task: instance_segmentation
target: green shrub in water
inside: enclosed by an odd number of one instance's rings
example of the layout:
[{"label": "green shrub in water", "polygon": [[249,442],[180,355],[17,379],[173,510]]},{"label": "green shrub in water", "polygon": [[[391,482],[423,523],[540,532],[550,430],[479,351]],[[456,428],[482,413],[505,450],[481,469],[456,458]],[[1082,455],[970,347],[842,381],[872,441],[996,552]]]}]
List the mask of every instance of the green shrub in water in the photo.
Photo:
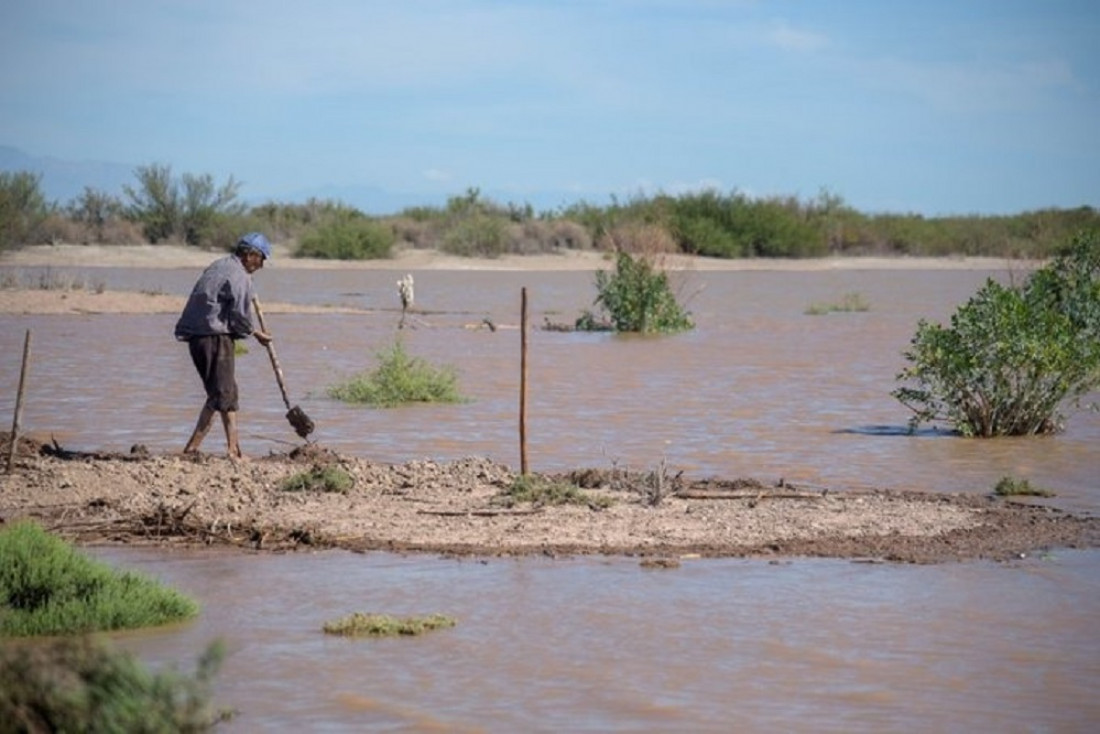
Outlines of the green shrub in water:
[{"label": "green shrub in water", "polygon": [[[621,332],[657,333],[690,330],[694,325],[688,314],[679,304],[669,282],[667,273],[655,266],[653,258],[642,255],[635,256],[621,251],[617,254],[615,271],[598,270],[595,275],[597,292],[596,305],[605,310],[615,330]],[[587,326],[599,324],[602,320],[587,312],[577,320],[576,328],[581,331]]]},{"label": "green shrub in water", "polygon": [[924,422],[946,421],[965,436],[1035,435],[1060,431],[1063,421],[1058,408],[1067,400],[1078,401],[1100,386],[1100,239],[1095,232],[1077,235],[1063,254],[1031,275],[1021,287],[1005,286],[991,279],[968,301],[955,312],[948,327],[922,320],[904,356],[911,363],[897,376],[904,384],[891,394],[912,410],[911,429]]},{"label": "green shrub in water", "polygon": [[999,496],[1019,496],[1052,497],[1056,494],[1049,490],[1033,486],[1028,479],[1018,479],[1008,476],[1003,476],[996,484],[994,488],[994,493]]},{"label": "green shrub in water", "polygon": [[421,358],[413,357],[407,353],[401,341],[397,340],[391,348],[378,354],[378,367],[372,371],[363,372],[342,383],[330,387],[327,392],[330,397],[346,402],[367,404],[373,407],[388,408],[415,403],[457,403],[465,401],[457,389],[457,375],[452,367],[436,368]]},{"label": "green shrub in water", "polygon": [[439,614],[420,617],[407,617],[401,618],[383,614],[361,613],[357,612],[345,617],[325,623],[322,630],[327,634],[354,637],[363,636],[382,637],[419,635],[432,630],[456,626],[456,619]]},{"label": "green shrub in water", "polygon": [[117,732],[171,733],[208,731],[216,724],[231,717],[231,712],[214,710],[210,704],[212,680],[223,658],[223,648],[220,643],[213,643],[199,660],[194,677],[171,671],[152,674],[127,653],[110,648],[104,643],[85,636],[44,641],[7,642],[0,645],[0,732],[82,732],[90,734],[113,734]]},{"label": "green shrub in water", "polygon": [[839,301],[828,303],[817,303],[813,304],[806,309],[804,313],[808,315],[825,315],[831,313],[865,312],[870,310],[870,306],[861,294],[857,292],[850,292],[844,294]]},{"label": "green shrub in water", "polygon": [[31,522],[17,522],[0,531],[0,636],[56,635],[155,626],[186,619],[196,615],[199,607],[194,601],[143,576],[130,572],[118,572],[107,565],[86,557],[68,544]]}]

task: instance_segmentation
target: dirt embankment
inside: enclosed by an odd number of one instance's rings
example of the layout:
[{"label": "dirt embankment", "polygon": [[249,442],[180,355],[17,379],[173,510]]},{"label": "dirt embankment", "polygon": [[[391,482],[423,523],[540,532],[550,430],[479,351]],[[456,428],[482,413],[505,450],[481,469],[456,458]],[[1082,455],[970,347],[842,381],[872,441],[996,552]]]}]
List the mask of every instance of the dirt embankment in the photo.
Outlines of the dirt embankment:
[{"label": "dirt embankment", "polygon": [[[139,448],[130,455],[78,453],[23,439],[12,474],[0,475],[0,518],[5,523],[31,517],[61,535],[83,543],[196,544],[263,550],[317,547],[472,555],[573,554],[635,555],[666,563],[688,556],[761,557],[813,556],[923,563],[981,558],[1006,559],[1050,548],[1100,546],[1100,518],[1078,517],[1048,508],[971,496],[885,491],[837,491],[793,485],[768,485],[752,479],[697,480],[584,470],[542,479],[579,485],[590,501],[586,504],[547,505],[506,501],[517,474],[480,457],[446,463],[419,461],[392,466],[334,454],[314,444],[240,464],[216,456],[150,455]],[[326,468],[337,467],[354,480],[347,492],[284,490],[286,480]]]}]

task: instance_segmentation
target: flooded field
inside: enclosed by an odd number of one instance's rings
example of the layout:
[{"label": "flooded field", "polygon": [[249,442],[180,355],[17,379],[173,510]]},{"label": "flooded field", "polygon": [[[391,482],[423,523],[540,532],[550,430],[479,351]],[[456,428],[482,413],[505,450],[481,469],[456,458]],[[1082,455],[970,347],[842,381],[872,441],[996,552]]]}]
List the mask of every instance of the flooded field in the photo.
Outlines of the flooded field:
[{"label": "flooded field", "polygon": [[[227,730],[564,731],[811,731],[893,730],[1090,731],[1100,724],[1100,706],[1091,693],[1100,682],[1100,553],[1060,551],[1007,564],[972,563],[917,567],[822,561],[689,561],[674,571],[645,571],[630,559],[471,561],[330,553],[264,556],[99,549],[101,557],[163,577],[202,600],[204,616],[185,628],[125,634],[119,638],[150,662],[188,662],[216,635],[230,644],[220,697],[243,713]],[[1100,507],[1100,414],[1074,410],[1062,435],[1038,439],[966,440],[934,432],[906,435],[907,410],[889,395],[918,318],[945,320],[987,277],[1012,278],[1008,271],[834,271],[818,272],[687,272],[678,276],[698,329],[661,339],[534,331],[530,332],[529,459],[538,472],[581,467],[646,469],[660,462],[693,476],[784,478],[839,488],[873,486],[985,494],[1006,474],[1055,491],[1054,507],[1095,514]],[[573,320],[594,298],[591,272],[416,271],[418,315],[400,334],[409,353],[456,368],[467,404],[378,411],[336,403],[323,396],[327,385],[373,365],[375,353],[393,343],[399,318],[394,272],[358,270],[279,270],[274,266],[255,277],[264,301],[358,306],[365,314],[268,316],[293,399],[315,420],[317,441],[338,451],[383,461],[483,456],[518,467],[519,291],[527,287],[533,323]],[[11,416],[24,330],[34,330],[34,355],[24,428],[52,433],[68,448],[125,450],[138,442],[159,453],[182,448],[203,399],[185,348],[170,338],[175,314],[0,317],[0,413]],[[244,451],[258,455],[296,441],[264,352],[254,342],[239,362]],[[353,611],[450,614],[460,625],[416,640],[346,641],[320,635],[322,622]],[[194,270],[94,269],[90,276],[112,289],[186,293],[197,274]],[[834,302],[858,292],[870,307],[866,312],[806,315],[813,304]]]}]

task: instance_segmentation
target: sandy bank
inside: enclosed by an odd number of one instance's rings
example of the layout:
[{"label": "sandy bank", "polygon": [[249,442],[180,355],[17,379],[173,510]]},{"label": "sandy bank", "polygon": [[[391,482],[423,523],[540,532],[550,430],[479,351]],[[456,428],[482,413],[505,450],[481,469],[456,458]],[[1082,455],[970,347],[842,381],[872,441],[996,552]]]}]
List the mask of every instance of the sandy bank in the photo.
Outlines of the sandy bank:
[{"label": "sandy bank", "polygon": [[[571,250],[539,255],[507,255],[497,258],[468,258],[449,255],[432,250],[402,249],[393,259],[364,261],[339,261],[293,258],[277,247],[273,258],[267,267],[285,269],[441,270],[593,270],[612,267],[605,253]],[[37,267],[123,267],[146,268],[197,268],[206,265],[221,253],[170,245],[42,245],[0,253],[0,268]],[[775,270],[794,271],[911,269],[916,270],[1024,270],[1032,267],[1034,263],[996,258],[954,257],[942,258],[892,257],[832,257],[794,260],[761,258],[735,260],[682,256],[665,256],[666,267],[677,269],[739,271]]]}]

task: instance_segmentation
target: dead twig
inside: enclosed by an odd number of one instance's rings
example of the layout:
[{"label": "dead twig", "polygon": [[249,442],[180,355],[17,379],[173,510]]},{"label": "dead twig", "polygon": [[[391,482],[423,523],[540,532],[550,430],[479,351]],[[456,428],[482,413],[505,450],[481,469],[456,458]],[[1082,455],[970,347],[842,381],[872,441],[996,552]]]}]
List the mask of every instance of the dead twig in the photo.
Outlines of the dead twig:
[{"label": "dead twig", "polygon": [[489,509],[455,510],[419,510],[417,514],[451,517],[478,516],[507,516],[530,515],[542,513],[542,508],[528,509],[517,510],[503,509],[499,510]]},{"label": "dead twig", "polygon": [[816,500],[827,498],[827,493],[791,492],[774,493],[770,492],[732,492],[717,490],[692,490],[688,489],[677,492],[676,496],[684,499],[717,500],[733,500],[746,499],[750,500],[773,499],[793,499]]}]

